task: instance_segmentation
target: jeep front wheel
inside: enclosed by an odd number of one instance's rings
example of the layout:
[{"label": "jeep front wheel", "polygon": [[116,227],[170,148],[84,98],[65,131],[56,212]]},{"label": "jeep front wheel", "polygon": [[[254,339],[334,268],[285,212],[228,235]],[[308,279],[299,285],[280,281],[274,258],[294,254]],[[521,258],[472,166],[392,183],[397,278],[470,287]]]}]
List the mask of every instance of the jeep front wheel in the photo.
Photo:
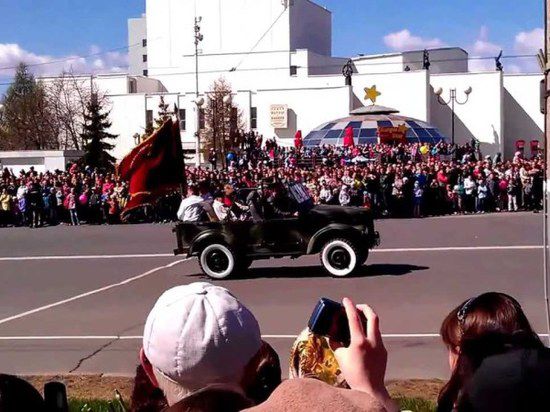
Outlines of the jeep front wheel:
[{"label": "jeep front wheel", "polygon": [[236,265],[235,255],[231,249],[222,244],[212,244],[203,249],[199,257],[199,261],[202,271],[211,278],[216,279],[226,279],[234,273]]},{"label": "jeep front wheel", "polygon": [[357,251],[354,246],[350,241],[343,239],[337,239],[327,242],[322,249],[320,254],[321,262],[324,268],[331,276],[338,277],[345,277],[353,273],[359,263],[359,259]]}]

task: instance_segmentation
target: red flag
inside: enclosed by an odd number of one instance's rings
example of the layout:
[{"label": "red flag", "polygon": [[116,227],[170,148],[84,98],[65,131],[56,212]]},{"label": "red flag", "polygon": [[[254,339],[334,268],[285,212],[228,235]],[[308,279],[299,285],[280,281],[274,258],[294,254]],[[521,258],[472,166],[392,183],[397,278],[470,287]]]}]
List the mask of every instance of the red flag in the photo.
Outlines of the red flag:
[{"label": "red flag", "polygon": [[301,148],[303,145],[303,141],[302,134],[301,130],[298,130],[295,135],[294,141],[294,145],[296,149],[301,149]]},{"label": "red flag", "polygon": [[151,205],[161,196],[172,190],[179,188],[185,181],[185,167],[178,123],[168,119],[151,137],[133,149],[121,162],[117,168],[117,173],[122,179],[130,181],[129,187],[130,199],[126,207],[122,213],[122,217],[131,210],[146,205]]},{"label": "red flag", "polygon": [[343,142],[344,147],[354,147],[355,145],[353,134],[353,128],[350,126],[348,126],[345,130]]}]

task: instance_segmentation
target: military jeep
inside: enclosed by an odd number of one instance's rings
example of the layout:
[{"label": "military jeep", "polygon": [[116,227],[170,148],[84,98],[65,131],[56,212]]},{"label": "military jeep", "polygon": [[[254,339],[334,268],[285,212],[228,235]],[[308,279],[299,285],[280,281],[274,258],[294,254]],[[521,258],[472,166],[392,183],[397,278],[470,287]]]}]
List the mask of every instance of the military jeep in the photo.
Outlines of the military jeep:
[{"label": "military jeep", "polygon": [[313,205],[300,211],[297,216],[269,219],[255,222],[251,220],[218,222],[207,221],[195,222],[179,222],[173,229],[178,243],[174,254],[198,258],[202,271],[212,279],[224,279],[247,270],[254,260],[288,257],[295,258],[305,255],[319,254],[322,265],[328,274],[334,277],[345,277],[353,273],[367,261],[369,250],[379,245],[380,239],[379,234],[375,231],[372,213],[369,209],[326,205]]}]

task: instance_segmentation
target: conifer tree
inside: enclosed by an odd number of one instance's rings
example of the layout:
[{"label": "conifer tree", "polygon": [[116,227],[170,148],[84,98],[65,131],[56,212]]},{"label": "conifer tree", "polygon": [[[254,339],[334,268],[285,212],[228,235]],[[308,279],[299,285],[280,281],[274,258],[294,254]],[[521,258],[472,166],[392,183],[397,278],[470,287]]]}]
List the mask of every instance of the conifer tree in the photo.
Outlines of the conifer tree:
[{"label": "conifer tree", "polygon": [[109,118],[110,111],[107,112],[94,94],[87,105],[84,120],[84,125],[83,132],[81,136],[85,143],[85,153],[83,161],[85,165],[107,171],[113,171],[116,160],[109,152],[115,145],[108,142],[117,138],[118,136],[108,132],[112,124]]}]

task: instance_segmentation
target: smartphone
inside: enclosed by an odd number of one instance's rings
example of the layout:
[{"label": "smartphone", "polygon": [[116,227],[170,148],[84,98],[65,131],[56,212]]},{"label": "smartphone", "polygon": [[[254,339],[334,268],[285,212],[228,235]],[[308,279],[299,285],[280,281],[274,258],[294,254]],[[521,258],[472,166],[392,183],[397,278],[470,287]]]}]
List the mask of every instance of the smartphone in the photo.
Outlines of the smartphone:
[{"label": "smartphone", "polygon": [[[350,330],[344,306],[340,303],[331,300],[327,298],[321,298],[317,304],[309,320],[308,325],[310,331],[318,335],[330,338],[330,339],[341,343],[345,346],[349,346],[350,342]],[[363,330],[366,330],[366,320],[362,314],[360,314],[363,325]]]}]

